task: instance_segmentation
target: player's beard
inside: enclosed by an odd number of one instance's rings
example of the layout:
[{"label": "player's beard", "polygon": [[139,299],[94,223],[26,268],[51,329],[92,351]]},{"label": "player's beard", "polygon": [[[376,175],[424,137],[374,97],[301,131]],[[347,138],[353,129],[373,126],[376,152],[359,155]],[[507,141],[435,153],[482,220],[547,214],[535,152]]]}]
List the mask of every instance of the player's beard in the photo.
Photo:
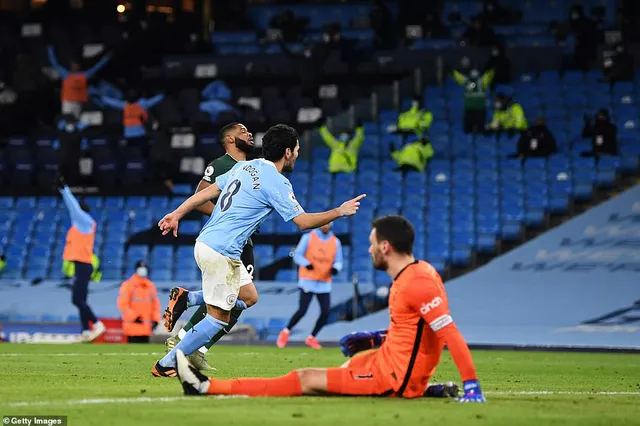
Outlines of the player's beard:
[{"label": "player's beard", "polygon": [[380,252],[376,250],[371,255],[374,268],[377,270],[386,271],[388,268],[388,262],[385,260]]},{"label": "player's beard", "polygon": [[249,144],[248,142],[237,137],[235,137],[235,146],[241,151],[247,154],[249,154],[254,151],[254,146],[253,144]]},{"label": "player's beard", "polygon": [[286,162],[283,166],[283,172],[292,172],[294,169],[295,160],[291,160],[290,162]]}]

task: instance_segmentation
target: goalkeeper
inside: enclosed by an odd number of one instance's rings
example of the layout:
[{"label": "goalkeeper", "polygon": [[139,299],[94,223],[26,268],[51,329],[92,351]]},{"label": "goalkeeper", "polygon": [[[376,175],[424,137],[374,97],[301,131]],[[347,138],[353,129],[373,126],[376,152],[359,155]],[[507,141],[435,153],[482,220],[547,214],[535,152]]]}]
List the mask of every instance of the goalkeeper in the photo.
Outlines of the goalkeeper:
[{"label": "goalkeeper", "polygon": [[[385,216],[374,220],[369,249],[375,268],[386,272],[394,280],[389,299],[390,326],[388,330],[368,333],[352,333],[341,340],[342,353],[352,357],[342,368],[313,368],[297,370],[279,378],[247,378],[223,380],[206,377],[191,366],[181,351],[177,355],[177,372],[187,395],[211,394],[218,395],[275,396],[334,395],[382,396],[412,398],[431,394],[434,388],[429,386],[429,380],[433,375],[446,344],[463,381],[464,393],[459,402],[486,402],[481,390],[469,348],[450,315],[446,293],[441,278],[432,266],[425,262],[415,260],[412,253],[415,234],[412,225],[401,216]],[[364,351],[378,347],[377,351]]]}]

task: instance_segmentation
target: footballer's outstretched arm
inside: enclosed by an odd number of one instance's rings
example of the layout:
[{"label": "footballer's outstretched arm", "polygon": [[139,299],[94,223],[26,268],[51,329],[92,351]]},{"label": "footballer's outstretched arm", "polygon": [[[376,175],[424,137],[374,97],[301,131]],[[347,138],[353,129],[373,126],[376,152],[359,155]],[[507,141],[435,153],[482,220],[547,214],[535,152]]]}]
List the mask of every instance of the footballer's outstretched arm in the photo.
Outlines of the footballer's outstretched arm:
[{"label": "footballer's outstretched arm", "polygon": [[215,183],[199,192],[198,192],[190,197],[175,210],[167,215],[159,221],[158,225],[164,236],[172,231],[174,237],[177,237],[177,233],[179,222],[186,214],[209,201],[219,196],[221,192],[219,185]]},{"label": "footballer's outstretched arm", "polygon": [[300,230],[306,230],[318,228],[331,222],[341,217],[350,216],[354,215],[359,208],[360,200],[367,196],[366,194],[363,194],[343,203],[340,207],[327,211],[319,213],[303,213],[293,218],[293,222],[297,225]]},{"label": "footballer's outstretched arm", "polygon": [[[197,207],[197,210],[209,216],[211,216],[215,207],[215,204],[209,200],[209,201]],[[203,179],[199,183],[195,193],[197,193],[207,188],[212,185],[212,184],[208,182]]]}]

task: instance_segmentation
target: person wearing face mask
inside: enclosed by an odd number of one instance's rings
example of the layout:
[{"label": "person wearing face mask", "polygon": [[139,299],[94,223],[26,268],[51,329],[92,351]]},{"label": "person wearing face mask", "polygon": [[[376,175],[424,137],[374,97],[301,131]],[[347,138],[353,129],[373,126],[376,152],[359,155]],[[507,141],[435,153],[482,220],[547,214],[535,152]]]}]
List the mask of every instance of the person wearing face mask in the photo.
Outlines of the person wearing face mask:
[{"label": "person wearing face mask", "polygon": [[305,344],[314,349],[322,348],[316,337],[327,321],[330,309],[330,299],[332,276],[336,275],[342,270],[343,264],[342,246],[340,241],[331,230],[331,224],[329,223],[304,235],[301,239],[294,252],[293,260],[299,267],[299,277],[298,286],[300,290],[299,308],[291,318],[286,328],[281,331],[277,340],[277,346],[283,349],[286,345],[291,331],[305,314],[315,294],[321,309],[321,313],[312,332],[306,337]]},{"label": "person wearing face mask", "polygon": [[528,124],[522,106],[518,103],[513,101],[511,97],[499,92],[495,98],[495,112],[492,120],[487,126],[490,131],[500,133],[505,132],[509,134],[513,134],[516,132],[521,132],[527,130]]},{"label": "person wearing face mask", "polygon": [[359,149],[364,141],[364,129],[361,123],[358,123],[354,134],[352,136],[347,129],[340,132],[338,139],[329,131],[326,123],[319,128],[319,133],[324,142],[328,145],[331,150],[328,165],[329,173],[352,173],[356,171],[357,167]]},{"label": "person wearing face mask", "polygon": [[[219,133],[219,140],[225,150],[225,154],[209,163],[195,192],[200,192],[214,183],[217,177],[226,173],[240,161],[246,161],[248,155],[254,151],[254,143],[253,136],[243,124],[234,122],[223,127]],[[218,333],[206,344],[188,356],[190,362],[200,370],[214,370],[207,362],[205,355],[208,351],[219,339],[230,331],[237,322],[243,309],[235,308],[231,310],[231,319],[228,326]],[[187,332],[202,320],[207,314],[206,305],[198,308],[182,329],[178,331],[177,335],[168,338],[165,343],[167,352],[174,348]],[[252,278],[255,267],[252,238],[249,238],[242,252],[241,260]],[[200,206],[199,210],[207,215],[211,216],[217,199]],[[252,305],[251,301],[243,300]]]},{"label": "person wearing face mask", "polygon": [[393,133],[408,134],[414,134],[420,138],[421,138],[425,135],[432,123],[433,119],[432,113],[428,110],[420,108],[420,98],[414,97],[412,101],[411,106],[408,110],[401,112],[398,117],[396,126],[390,129]]},{"label": "person wearing face mask", "polygon": [[546,125],[546,120],[541,117],[536,120],[534,125],[526,131],[522,133],[518,143],[518,152],[510,157],[515,158],[519,158],[523,160],[527,158],[547,157],[557,152],[557,145],[554,137]]},{"label": "person wearing face mask", "polygon": [[614,54],[604,60],[604,76],[602,81],[613,83],[620,81],[633,81],[634,65],[633,57],[628,53],[624,44],[620,43],[616,46]]},{"label": "person wearing face mask", "polygon": [[399,149],[397,149],[392,143],[389,147],[392,158],[398,165],[398,169],[404,172],[413,171],[423,172],[429,160],[433,157],[434,153],[433,148],[426,136],[425,136],[420,139],[410,143],[408,143]]},{"label": "person wearing face mask", "polygon": [[496,84],[507,84],[511,82],[511,63],[508,57],[504,53],[503,45],[497,44],[492,47],[491,56],[486,63],[484,69],[487,70],[494,70],[494,77],[491,82],[490,86],[492,90],[495,89]]},{"label": "person wearing face mask", "polygon": [[160,320],[161,307],[155,285],[148,279],[148,269],[145,261],[138,261],[135,266],[135,273],[126,281],[121,285],[117,302],[118,308],[122,315],[122,325],[123,333],[127,338],[128,343],[149,343],[149,339]]},{"label": "person wearing face mask", "polygon": [[580,154],[586,157],[594,157],[598,158],[602,155],[618,155],[617,130],[617,126],[611,123],[608,110],[603,108],[599,110],[595,116],[595,123],[593,123],[587,114],[584,118],[585,123],[582,134],[583,138],[592,138],[592,150]]},{"label": "person wearing face mask", "polygon": [[486,91],[490,86],[494,78],[495,71],[492,69],[486,71],[481,75],[477,68],[472,68],[466,73],[455,70],[453,72],[453,78],[460,86],[464,88],[464,108],[463,129],[465,134],[475,134],[483,131],[486,119],[487,104],[487,98]]}]

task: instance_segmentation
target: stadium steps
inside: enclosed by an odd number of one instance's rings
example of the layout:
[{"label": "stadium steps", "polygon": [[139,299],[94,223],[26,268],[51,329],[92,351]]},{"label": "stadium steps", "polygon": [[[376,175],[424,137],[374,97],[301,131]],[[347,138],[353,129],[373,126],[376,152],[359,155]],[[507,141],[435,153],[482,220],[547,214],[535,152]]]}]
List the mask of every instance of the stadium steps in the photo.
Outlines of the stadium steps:
[{"label": "stadium steps", "polygon": [[573,200],[570,204],[569,213],[564,215],[547,214],[546,222],[545,226],[538,228],[525,227],[523,231],[523,237],[520,241],[514,242],[499,240],[497,242],[497,249],[495,255],[488,255],[476,253],[472,253],[472,266],[464,268],[448,266],[443,278],[445,281],[456,278],[472,271],[486,264],[496,257],[506,253],[511,250],[535,238],[553,228],[618,195],[631,187],[640,184],[640,174],[623,176],[619,177],[612,188],[606,189],[595,187],[592,198],[587,201],[581,202]]}]

